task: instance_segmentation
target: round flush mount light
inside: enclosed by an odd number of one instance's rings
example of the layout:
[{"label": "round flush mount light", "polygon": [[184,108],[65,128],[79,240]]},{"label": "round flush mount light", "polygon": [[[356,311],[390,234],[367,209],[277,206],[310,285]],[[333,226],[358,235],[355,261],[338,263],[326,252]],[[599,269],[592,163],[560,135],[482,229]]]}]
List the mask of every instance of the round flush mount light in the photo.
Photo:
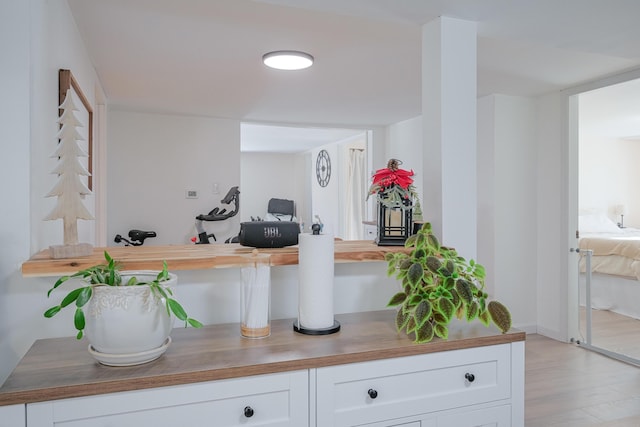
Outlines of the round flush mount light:
[{"label": "round flush mount light", "polygon": [[307,68],[312,65],[314,60],[313,56],[304,52],[282,50],[284,51],[277,51],[266,53],[268,54],[263,55],[263,63],[272,68],[283,70],[298,70]]}]

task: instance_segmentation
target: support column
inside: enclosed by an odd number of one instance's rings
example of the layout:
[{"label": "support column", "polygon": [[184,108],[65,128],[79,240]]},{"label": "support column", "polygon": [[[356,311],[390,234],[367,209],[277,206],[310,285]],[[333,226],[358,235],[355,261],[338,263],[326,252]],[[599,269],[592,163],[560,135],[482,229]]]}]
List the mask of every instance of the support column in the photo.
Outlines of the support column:
[{"label": "support column", "polygon": [[445,245],[456,248],[461,256],[476,259],[477,226],[476,142],[477,102],[477,23],[451,18],[441,17],[424,25],[422,31],[422,99],[423,133],[423,159],[424,173],[421,184],[424,196],[422,207],[424,218],[432,223],[435,233]]}]

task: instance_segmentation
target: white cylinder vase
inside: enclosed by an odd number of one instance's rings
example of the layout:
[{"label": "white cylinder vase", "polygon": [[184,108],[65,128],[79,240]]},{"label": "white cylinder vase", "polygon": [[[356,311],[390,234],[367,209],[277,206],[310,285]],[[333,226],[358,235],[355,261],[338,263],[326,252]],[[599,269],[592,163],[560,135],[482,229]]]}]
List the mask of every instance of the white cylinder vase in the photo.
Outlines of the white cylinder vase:
[{"label": "white cylinder vase", "polygon": [[250,264],[241,268],[241,276],[242,280],[241,289],[241,336],[249,338],[261,338],[270,336],[270,255],[266,254],[259,254],[254,250],[251,256],[247,258]]}]

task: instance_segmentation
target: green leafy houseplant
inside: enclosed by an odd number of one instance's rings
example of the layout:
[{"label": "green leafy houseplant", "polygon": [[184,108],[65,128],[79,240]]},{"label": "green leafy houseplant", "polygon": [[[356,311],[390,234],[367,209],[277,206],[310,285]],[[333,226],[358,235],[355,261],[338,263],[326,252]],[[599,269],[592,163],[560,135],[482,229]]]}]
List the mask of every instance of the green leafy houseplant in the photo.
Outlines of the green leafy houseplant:
[{"label": "green leafy houseplant", "polygon": [[454,317],[471,321],[478,319],[487,327],[492,321],[504,334],[512,327],[511,315],[506,306],[495,300],[490,301],[485,290],[485,268],[473,260],[468,261],[457,254],[455,249],[441,246],[434,234],[430,223],[425,223],[418,232],[407,239],[404,246],[412,248],[410,253],[389,253],[385,256],[388,263],[388,276],[394,276],[401,281],[403,290],[395,294],[387,305],[391,307],[399,306],[396,317],[396,327],[399,332],[404,330],[408,335],[413,334],[415,343],[430,342],[436,336],[444,339],[448,338],[449,324]]},{"label": "green leafy houseplant", "polygon": [[68,280],[74,278],[80,278],[86,285],[73,289],[61,300],[60,304],[52,307],[45,311],[44,316],[50,318],[54,316],[65,307],[75,304],[74,325],[77,331],[76,339],[81,339],[84,333],[85,323],[85,316],[83,307],[91,300],[95,286],[133,286],[148,285],[154,296],[159,299],[164,299],[168,315],[172,313],[178,319],[185,322],[185,327],[189,325],[196,328],[202,327],[202,323],[195,319],[189,317],[180,303],[174,299],[171,289],[163,286],[163,282],[169,279],[166,261],[154,281],[138,281],[137,277],[132,277],[124,284],[121,276],[119,264],[105,250],[104,255],[107,263],[90,267],[70,275],[60,277],[47,293],[47,298],[57,288]]}]

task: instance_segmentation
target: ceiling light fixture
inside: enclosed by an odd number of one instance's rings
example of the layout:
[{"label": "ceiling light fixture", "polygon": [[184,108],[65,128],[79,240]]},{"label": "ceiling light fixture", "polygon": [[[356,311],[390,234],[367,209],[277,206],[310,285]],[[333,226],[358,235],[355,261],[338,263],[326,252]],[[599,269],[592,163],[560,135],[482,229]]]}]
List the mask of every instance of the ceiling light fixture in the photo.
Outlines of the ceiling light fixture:
[{"label": "ceiling light fixture", "polygon": [[272,68],[283,70],[298,70],[307,68],[312,65],[314,60],[313,56],[304,52],[282,50],[284,51],[274,51],[263,55],[263,63]]}]

